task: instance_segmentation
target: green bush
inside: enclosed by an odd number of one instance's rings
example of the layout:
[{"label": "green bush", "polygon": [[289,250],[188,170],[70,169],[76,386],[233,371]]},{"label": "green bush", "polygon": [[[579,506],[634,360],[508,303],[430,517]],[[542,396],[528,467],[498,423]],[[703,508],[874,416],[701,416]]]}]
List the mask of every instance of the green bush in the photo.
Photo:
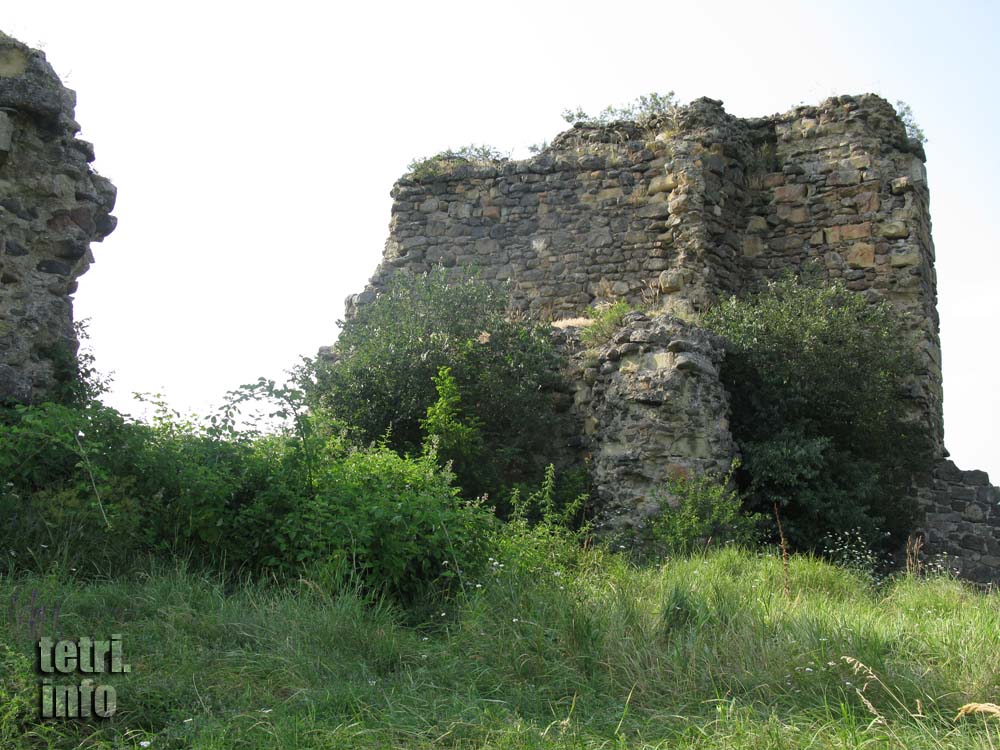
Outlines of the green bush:
[{"label": "green bush", "polygon": [[552,455],[562,418],[554,397],[559,384],[558,359],[546,326],[508,317],[506,291],[471,277],[454,281],[444,268],[424,276],[397,272],[374,302],[361,306],[354,317],[343,324],[331,361],[318,363],[311,402],[334,418],[353,426],[356,439],[365,444],[381,440],[400,453],[421,453],[427,432],[441,428],[428,410],[439,402],[442,367],[448,369],[447,409],[461,409],[465,446],[447,445],[442,457],[455,459],[456,480],[467,496],[506,497],[506,488],[523,481],[537,481]]},{"label": "green bush", "polygon": [[284,566],[323,564],[333,566],[375,588],[382,589],[411,600],[433,582],[441,582],[474,570],[485,558],[485,544],[494,520],[492,511],[475,502],[464,502],[451,484],[451,475],[439,469],[433,453],[415,458],[403,458],[384,446],[364,451],[355,451],[322,467],[315,497],[303,497],[276,526],[277,546],[281,556],[269,563]]},{"label": "green bush", "polygon": [[664,497],[660,514],[650,520],[650,530],[653,540],[669,554],[685,554],[704,549],[712,543],[721,544],[731,543],[741,546],[752,546],[757,540],[757,527],[761,518],[743,513],[741,497],[732,484],[732,475],[740,463],[734,462],[732,469],[725,477],[702,475],[692,477],[679,475],[668,482],[668,490],[677,505],[671,505]]},{"label": "green bush", "polygon": [[[140,423],[94,401],[82,408],[50,404],[18,407],[7,412],[0,426],[0,523],[4,556],[15,569],[78,571],[82,574],[126,571],[139,555],[181,556],[196,564],[249,572],[291,575],[320,563],[370,588],[409,598],[464,567],[475,568],[493,519],[491,511],[460,501],[450,473],[439,468],[435,453],[405,459],[383,446],[364,451],[349,450],[336,423],[322,413],[305,414],[300,390],[262,381],[234,392],[225,411],[207,420],[182,417],[160,401],[150,424]],[[259,399],[274,402],[269,417],[289,419],[269,433],[236,426],[237,406]]]},{"label": "green bush", "polygon": [[778,502],[789,539],[799,548],[817,549],[827,535],[858,527],[869,544],[884,544],[886,531],[895,542],[906,538],[916,513],[908,487],[912,472],[925,466],[930,452],[926,425],[915,420],[910,387],[919,370],[914,341],[901,317],[886,303],[871,304],[838,282],[827,285],[801,282],[787,277],[748,300],[733,299],[710,310],[704,322],[727,339],[727,354],[721,375],[732,397],[732,431],[743,453],[745,472],[742,477],[750,509],[767,513]]}]

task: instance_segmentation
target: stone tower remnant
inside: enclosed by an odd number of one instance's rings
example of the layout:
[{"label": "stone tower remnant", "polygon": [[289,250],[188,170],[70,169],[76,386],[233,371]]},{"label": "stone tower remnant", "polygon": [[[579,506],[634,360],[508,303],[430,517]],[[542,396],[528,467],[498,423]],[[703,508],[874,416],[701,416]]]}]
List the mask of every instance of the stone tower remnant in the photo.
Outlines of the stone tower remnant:
[{"label": "stone tower remnant", "polygon": [[[914,390],[915,413],[928,425],[938,460],[919,481],[929,545],[956,558],[965,575],[980,580],[1000,579],[1000,493],[981,472],[961,472],[945,459],[939,326],[925,156],[887,100],[869,95],[835,97],[770,117],[743,119],[725,113],[721,102],[702,98],[647,126],[629,122],[574,126],[532,159],[487,164],[453,163],[426,174],[408,174],[395,183],[389,236],[382,261],[365,290],[347,300],[347,313],[375,297],[390,276],[400,271],[423,272],[442,265],[459,276],[474,268],[484,279],[509,282],[512,306],[549,319],[575,316],[597,300],[614,297],[637,303],[654,298],[663,311],[683,314],[702,311],[718,299],[751,291],[784,274],[819,273],[872,300],[886,300],[908,313],[922,360],[922,374]],[[722,353],[704,332],[675,320],[631,317],[592,363],[572,356],[570,367],[600,503],[609,523],[631,522],[649,506],[651,491],[673,470],[725,467],[735,451],[728,430],[727,397],[717,378]],[[678,409],[678,393],[689,408]]]}]

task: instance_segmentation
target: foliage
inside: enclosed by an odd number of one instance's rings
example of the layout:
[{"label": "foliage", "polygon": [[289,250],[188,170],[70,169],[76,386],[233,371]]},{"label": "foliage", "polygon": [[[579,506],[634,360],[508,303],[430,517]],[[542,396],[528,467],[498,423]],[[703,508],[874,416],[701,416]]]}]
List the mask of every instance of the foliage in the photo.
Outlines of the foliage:
[{"label": "foliage", "polygon": [[588,308],[587,315],[593,322],[588,326],[581,329],[580,336],[583,343],[591,347],[601,345],[608,342],[613,334],[622,326],[624,316],[633,311],[633,307],[623,300],[618,301],[595,308]]},{"label": "foliage", "polygon": [[511,494],[509,504],[512,510],[510,521],[519,521],[529,525],[564,529],[585,534],[589,529],[582,520],[589,497],[586,473],[567,470],[558,482],[554,465],[549,463],[541,483],[535,491],[525,487],[515,487]]},{"label": "foliage", "polygon": [[858,527],[869,545],[885,544],[884,531],[897,541],[905,539],[915,515],[908,489],[910,473],[923,465],[930,449],[926,426],[912,418],[914,406],[909,389],[919,370],[915,346],[902,318],[886,303],[871,304],[838,282],[827,285],[786,279],[772,283],[756,297],[726,302],[709,311],[704,322],[729,341],[722,376],[732,396],[732,431],[743,452],[746,473],[742,475],[750,509],[766,513],[777,501],[790,540],[800,548],[817,548],[828,534]]},{"label": "foliage", "polygon": [[663,119],[675,129],[680,106],[673,91],[669,91],[664,94],[653,92],[647,95],[641,95],[631,103],[621,107],[607,106],[595,115],[589,114],[579,107],[574,110],[564,110],[562,114],[563,119],[570,124],[581,123],[592,126],[608,125],[620,121],[633,121],[644,127],[650,126]]},{"label": "foliage", "polygon": [[466,476],[474,472],[474,463],[483,453],[484,449],[480,422],[475,417],[463,421],[461,411],[459,390],[449,367],[442,367],[434,379],[438,400],[427,408],[427,417],[420,422],[421,427],[427,437],[427,447],[436,451],[438,455],[450,462],[455,471]]},{"label": "foliage", "polygon": [[451,173],[460,166],[495,166],[508,160],[509,155],[489,145],[481,145],[472,144],[456,149],[448,149],[432,156],[413,160],[408,166],[408,171],[414,179],[420,180],[440,177]]},{"label": "foliage", "polygon": [[408,601],[421,594],[430,582],[461,575],[485,559],[484,545],[495,516],[479,504],[462,501],[448,474],[439,470],[434,454],[405,459],[383,446],[364,451],[353,451],[323,467],[315,497],[303,497],[275,527],[280,558],[269,562],[291,566],[321,563],[339,568],[345,576],[356,577],[368,586],[383,589]]},{"label": "foliage", "polygon": [[[12,408],[0,426],[0,518],[5,556],[15,569],[47,570],[51,566],[88,573],[127,569],[137,555],[183,556],[200,564],[290,575],[308,565],[333,562],[367,587],[410,597],[440,578],[444,558],[473,568],[493,517],[487,510],[460,502],[450,473],[438,469],[434,453],[412,459],[400,457],[384,447],[351,451],[338,424],[321,412],[305,413],[302,390],[263,379],[231,393],[225,408],[208,420],[181,416],[158,398],[150,398],[156,410],[150,424],[140,423],[94,401],[83,407],[48,404]],[[272,402],[267,418],[283,420],[269,433],[237,425],[240,406]]]},{"label": "foliage", "polygon": [[428,421],[428,411],[440,398],[435,382],[444,367],[458,392],[452,391],[442,409],[460,409],[469,442],[456,454],[456,445],[447,446],[441,456],[456,459],[457,482],[469,497],[490,493],[493,498],[505,497],[504,488],[522,481],[535,481],[546,465],[561,418],[553,396],[558,383],[558,359],[545,326],[508,316],[506,291],[474,278],[454,279],[445,268],[425,275],[396,273],[376,300],[359,308],[355,316],[343,324],[331,361],[318,363],[312,404],[355,429],[356,439],[365,444],[382,440],[400,453],[420,453],[428,429],[440,429],[437,416]]},{"label": "foliage", "polygon": [[686,554],[705,548],[714,542],[718,544],[730,543],[746,547],[752,546],[756,541],[756,530],[761,517],[743,513],[741,497],[732,484],[732,476],[740,463],[735,460],[729,472],[724,478],[705,474],[692,477],[684,474],[679,474],[668,481],[669,496],[675,501],[675,505],[664,498],[660,514],[650,520],[650,530],[654,541],[663,547],[668,554]]},{"label": "foliage", "polygon": [[911,106],[903,100],[897,100],[895,108],[906,130],[907,137],[922,144],[928,141],[921,127],[917,121]]}]

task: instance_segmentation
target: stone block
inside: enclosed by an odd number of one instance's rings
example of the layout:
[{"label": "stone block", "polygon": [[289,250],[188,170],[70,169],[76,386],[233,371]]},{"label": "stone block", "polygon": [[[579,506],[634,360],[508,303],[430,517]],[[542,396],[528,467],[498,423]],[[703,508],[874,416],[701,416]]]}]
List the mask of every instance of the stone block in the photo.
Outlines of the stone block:
[{"label": "stone block", "polygon": [[658,276],[658,284],[661,291],[665,293],[673,293],[681,290],[686,282],[682,272],[665,270]]},{"label": "stone block", "polygon": [[678,182],[676,175],[672,174],[658,175],[652,179],[647,190],[649,195],[665,192],[670,192],[677,188]]},{"label": "stone block", "polygon": [[12,143],[14,129],[12,120],[6,112],[0,111],[0,160],[5,160],[6,154],[10,151]]},{"label": "stone block", "polygon": [[749,235],[744,238],[742,250],[745,257],[753,258],[762,254],[768,248],[763,239],[758,236]]},{"label": "stone block", "polygon": [[638,209],[637,214],[640,218],[666,218],[670,216],[671,212],[671,207],[666,201],[653,201]]},{"label": "stone block", "polygon": [[893,267],[910,267],[920,265],[920,252],[915,248],[908,247],[898,251],[894,251],[890,256],[890,265]]},{"label": "stone block", "polygon": [[870,268],[875,266],[875,247],[871,243],[857,242],[850,246],[846,254],[847,264],[853,268]]},{"label": "stone block", "polygon": [[843,225],[838,227],[841,240],[849,240],[865,239],[872,236],[872,226],[870,222],[865,222],[857,224]]},{"label": "stone block", "polygon": [[892,221],[880,225],[878,231],[881,236],[890,239],[899,239],[908,237],[911,232],[905,223],[897,221]]},{"label": "stone block", "polygon": [[779,218],[791,224],[800,224],[810,221],[810,212],[808,206],[790,206],[786,204],[778,205],[777,214]]},{"label": "stone block", "polygon": [[860,184],[862,177],[861,172],[857,170],[842,170],[829,173],[826,179],[826,184],[831,187],[840,186],[848,186]]},{"label": "stone block", "polygon": [[913,185],[912,181],[909,177],[905,176],[892,180],[891,185],[891,191],[893,195],[901,195],[913,190]]},{"label": "stone block", "polygon": [[774,189],[774,200],[777,202],[794,202],[804,200],[807,194],[807,185],[803,184],[794,184],[790,185],[783,185]]}]

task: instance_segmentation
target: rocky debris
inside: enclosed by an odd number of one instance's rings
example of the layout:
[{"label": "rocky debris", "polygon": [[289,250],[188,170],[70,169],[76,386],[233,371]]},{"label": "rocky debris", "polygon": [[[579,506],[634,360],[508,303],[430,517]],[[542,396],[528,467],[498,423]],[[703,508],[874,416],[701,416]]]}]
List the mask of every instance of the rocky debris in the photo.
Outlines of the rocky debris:
[{"label": "rocky debris", "polygon": [[679,475],[725,474],[736,452],[728,424],[729,398],[718,376],[724,349],[716,336],[665,313],[651,318],[639,313],[630,313],[608,342],[589,348],[581,342],[579,327],[560,328],[559,342],[569,356],[568,380],[573,384],[573,410],[584,431],[583,447],[589,456],[599,513],[598,524],[608,530],[637,525],[671,499],[667,489],[668,480]]},{"label": "rocky debris", "polygon": [[114,186],[89,168],[94,156],[92,145],[75,137],[81,128],[74,119],[75,94],[61,83],[42,53],[0,33],[0,399],[27,402],[43,400],[60,378],[65,376],[78,346],[73,328],[72,299],[79,278],[93,261],[89,243],[99,241],[113,231],[116,221],[112,214],[116,193]]}]

